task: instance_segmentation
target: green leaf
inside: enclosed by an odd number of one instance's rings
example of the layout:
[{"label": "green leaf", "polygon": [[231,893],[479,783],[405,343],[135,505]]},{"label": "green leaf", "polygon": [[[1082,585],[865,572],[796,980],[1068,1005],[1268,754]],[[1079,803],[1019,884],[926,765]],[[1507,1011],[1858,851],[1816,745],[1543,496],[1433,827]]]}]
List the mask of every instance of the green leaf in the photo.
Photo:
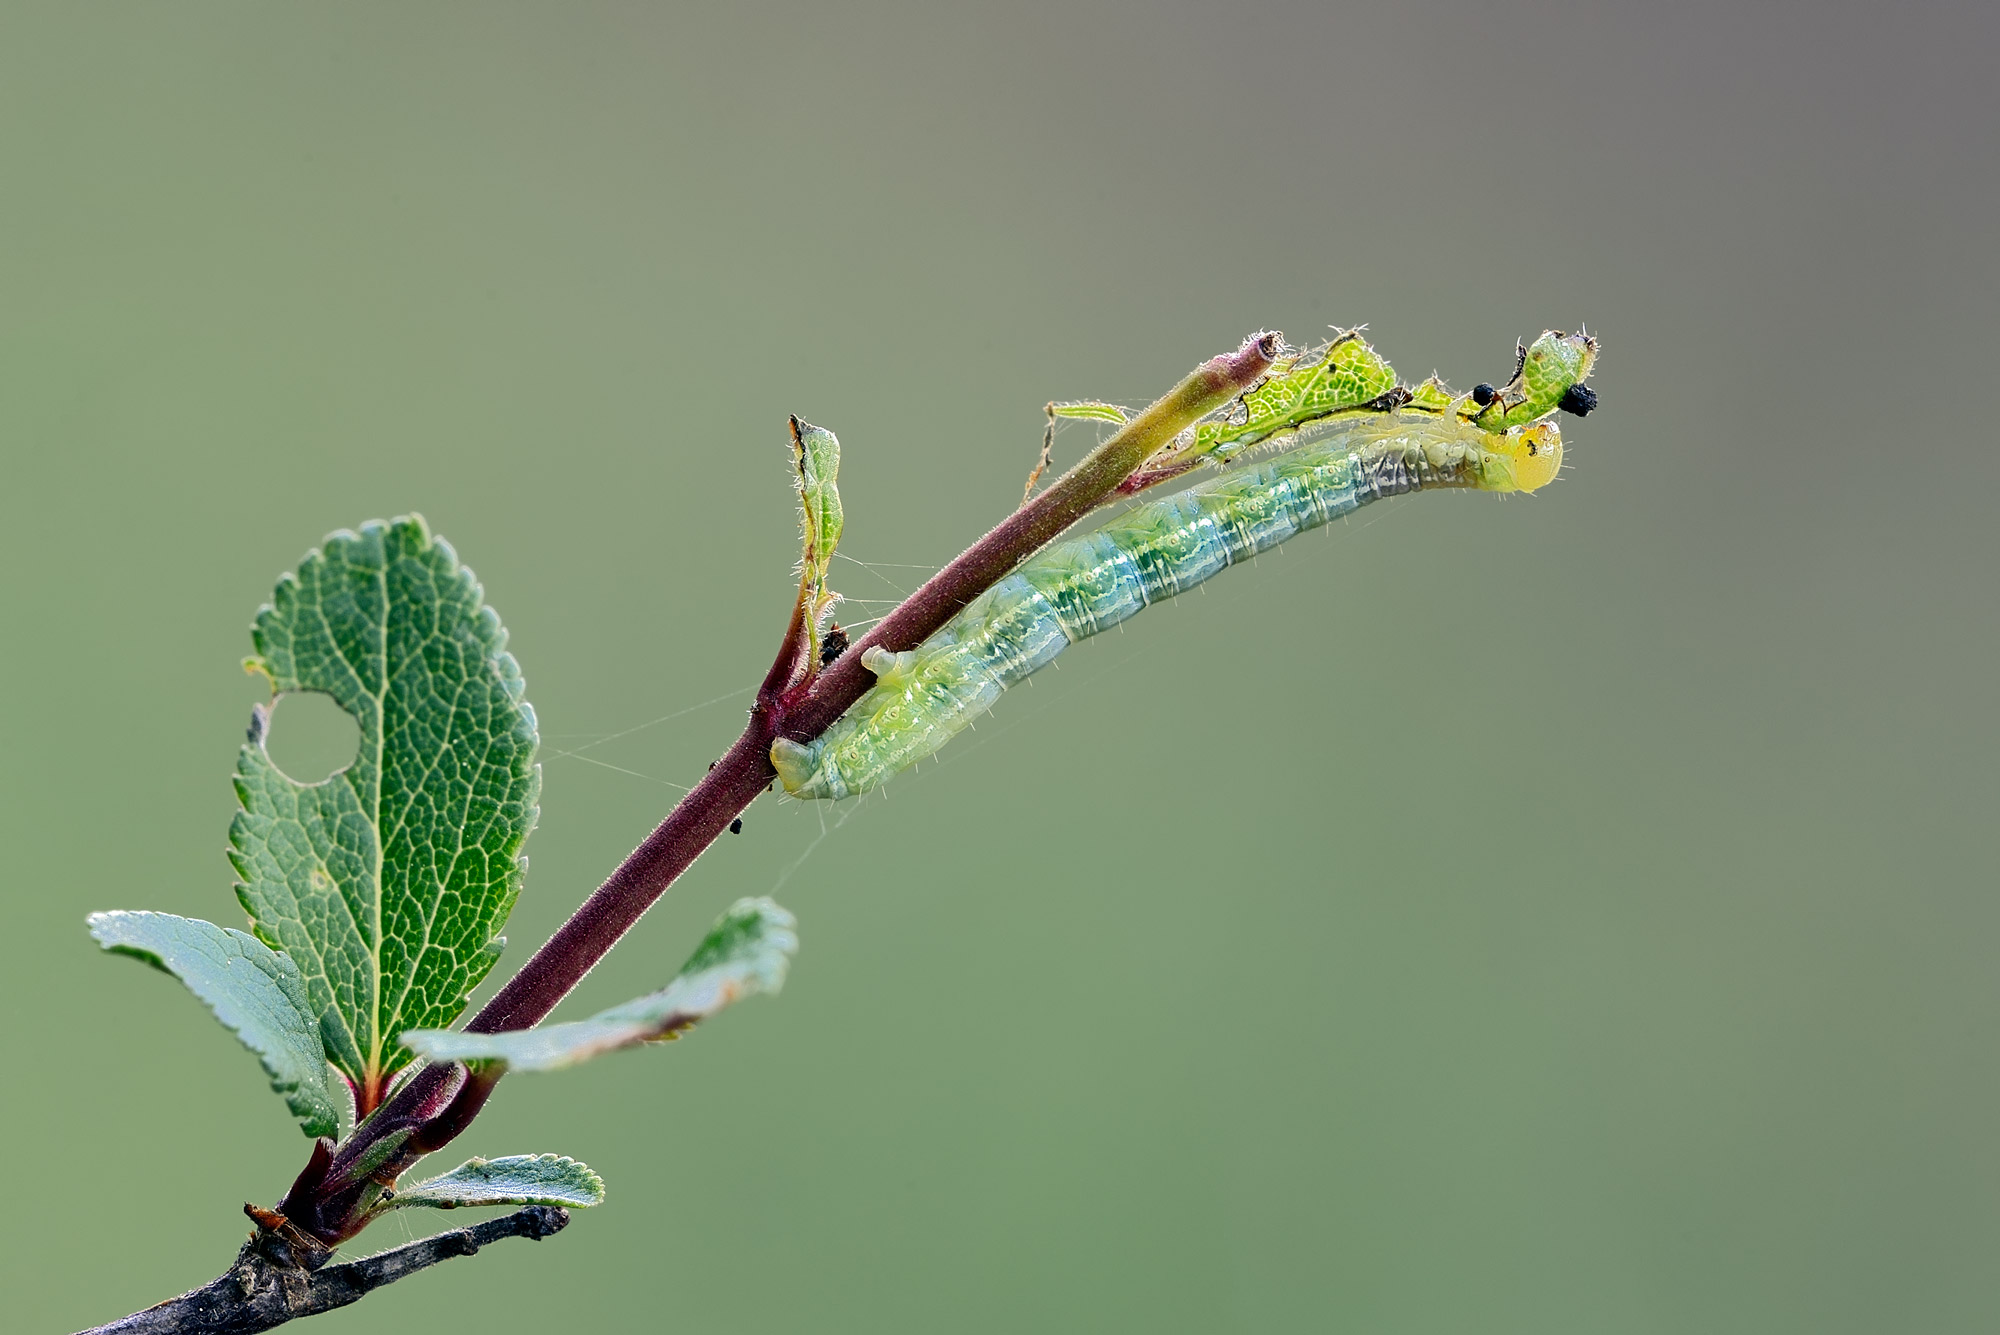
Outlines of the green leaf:
[{"label": "green leaf", "polygon": [[261,1061],[274,1091],[282,1095],[307,1136],[336,1135],[338,1116],[327,1088],[327,1063],[305,984],[294,962],[244,932],[166,913],[113,911],[89,915],[90,934],[108,951],[138,958],[182,981]]},{"label": "green leaf", "polygon": [[803,562],[808,579],[822,583],[844,527],[844,512],[836,484],[841,452],[835,433],[793,418],[794,465],[802,512]]},{"label": "green leaf", "polygon": [[601,1204],[606,1194],[602,1178],[585,1164],[563,1156],[546,1154],[503,1157],[491,1160],[475,1158],[438,1177],[399,1190],[383,1202],[383,1209],[422,1207],[442,1209],[498,1205],[541,1205],[589,1207]]},{"label": "green leaf", "polygon": [[838,598],[828,586],[828,571],[844,527],[844,513],[836,482],[841,452],[836,434],[792,417],[791,422],[796,487],[800,501],[802,540],[799,603],[806,634],[806,671],[816,671],[821,650],[823,627]]},{"label": "green leaf", "polygon": [[1359,328],[1342,332],[1328,345],[1281,358],[1262,381],[1243,393],[1221,416],[1198,425],[1191,458],[1214,452],[1220,455],[1305,427],[1339,413],[1371,410],[1392,401],[1400,383],[1394,369],[1361,337]]},{"label": "green leaf", "polygon": [[500,1061],[520,1070],[550,1070],[570,1066],[612,1050],[645,1042],[669,1040],[736,1000],[760,992],[778,992],[797,944],[794,916],[767,898],[741,900],[722,916],[667,988],[584,1020],[495,1035],[429,1030],[403,1034],[403,1042],[422,1055],[437,1061]]},{"label": "green leaf", "polygon": [[497,614],[482,604],[482,590],[449,547],[413,516],[333,534],[280,582],[252,628],[257,655],[245,665],[268,676],[276,694],[312,690],[330,694],[360,725],[356,762],[317,784],[300,784],[278,770],[263,746],[265,712],[260,710],[239,759],[235,784],[241,807],[231,826],[231,860],[241,878],[237,893],[261,940],[286,952],[300,968],[329,1059],[355,1084],[365,1113],[412,1055],[394,1040],[403,1028],[450,1024],[494,962],[504,941],[498,934],[521,888],[521,847],[537,816],[536,723]]},{"label": "green leaf", "polygon": [[1122,426],[1128,423],[1132,414],[1130,410],[1117,405],[1092,401],[1081,401],[1065,403],[1050,403],[1047,410],[1051,416],[1059,418],[1106,422]]}]

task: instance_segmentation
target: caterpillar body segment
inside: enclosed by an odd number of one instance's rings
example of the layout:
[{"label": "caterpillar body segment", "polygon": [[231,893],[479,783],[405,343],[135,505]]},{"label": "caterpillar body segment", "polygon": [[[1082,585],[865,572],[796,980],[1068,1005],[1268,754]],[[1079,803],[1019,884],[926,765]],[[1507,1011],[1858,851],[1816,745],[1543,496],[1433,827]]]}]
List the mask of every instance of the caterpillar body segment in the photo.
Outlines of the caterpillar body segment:
[{"label": "caterpillar body segment", "polygon": [[1348,419],[1313,442],[1215,474],[1194,487],[1133,508],[1094,531],[1053,543],[982,594],[915,649],[896,654],[873,648],[863,662],[879,676],[877,684],[815,741],[803,744],[780,738],[770,756],[787,792],[802,798],[836,799],[862,793],[934,752],[996,702],[1003,691],[1047,663],[1070,644],[1106,630],[1151,605],[1191,588],[1236,563],[1380,498],[1434,487],[1530,492],[1554,477],[1561,464],[1561,434],[1552,420],[1492,433],[1454,415],[1399,412]]}]

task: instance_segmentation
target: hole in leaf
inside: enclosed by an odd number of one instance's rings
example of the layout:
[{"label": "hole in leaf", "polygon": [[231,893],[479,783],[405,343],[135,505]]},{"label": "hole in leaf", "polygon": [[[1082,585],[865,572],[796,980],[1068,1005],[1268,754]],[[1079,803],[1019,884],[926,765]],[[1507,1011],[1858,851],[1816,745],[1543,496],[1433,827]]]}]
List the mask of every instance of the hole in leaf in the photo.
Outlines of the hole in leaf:
[{"label": "hole in leaf", "polygon": [[356,761],[360,739],[358,723],[329,696],[315,691],[283,694],[273,705],[265,745],[273,761],[285,775],[302,784],[318,783]]}]

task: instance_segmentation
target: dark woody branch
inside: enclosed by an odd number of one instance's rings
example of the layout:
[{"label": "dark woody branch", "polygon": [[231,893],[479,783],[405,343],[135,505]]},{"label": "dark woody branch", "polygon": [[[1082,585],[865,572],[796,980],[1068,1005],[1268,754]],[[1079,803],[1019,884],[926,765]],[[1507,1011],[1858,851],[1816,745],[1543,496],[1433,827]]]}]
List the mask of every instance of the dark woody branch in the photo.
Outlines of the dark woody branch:
[{"label": "dark woody branch", "polygon": [[262,1229],[245,1245],[232,1269],[203,1287],[81,1335],[251,1335],[299,1318],[315,1315],[354,1303],[369,1293],[442,1261],[475,1254],[482,1246],[507,1238],[522,1237],[537,1241],[561,1230],[570,1221],[566,1211],[557,1207],[533,1206],[468,1228],[449,1231],[357,1261],[310,1270],[298,1265],[282,1241]]}]

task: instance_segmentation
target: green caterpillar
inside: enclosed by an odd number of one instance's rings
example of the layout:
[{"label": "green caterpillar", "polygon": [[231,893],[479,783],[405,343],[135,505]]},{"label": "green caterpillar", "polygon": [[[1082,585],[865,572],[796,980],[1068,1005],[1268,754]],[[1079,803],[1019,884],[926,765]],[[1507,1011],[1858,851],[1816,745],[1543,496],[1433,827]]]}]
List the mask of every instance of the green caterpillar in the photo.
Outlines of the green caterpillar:
[{"label": "green caterpillar", "polygon": [[[1435,375],[1413,388],[1403,385],[1391,365],[1363,339],[1356,327],[1313,349],[1284,352],[1264,379],[1233,402],[1229,409],[1198,424],[1155,454],[1121,490],[1129,494],[1177,475],[1208,459],[1225,464],[1251,446],[1283,446],[1334,429],[1345,416],[1403,410],[1453,416],[1493,433],[1535,421],[1558,407],[1582,417],[1596,405],[1595,395],[1583,383],[1595,359],[1595,341],[1587,335],[1546,331],[1531,345],[1517,344],[1515,375],[1499,389],[1480,383],[1467,395],[1456,395]],[[1049,404],[1050,417],[1126,423],[1130,410],[1104,402]]]},{"label": "green caterpillar", "polygon": [[1515,379],[1501,389],[1454,397],[1435,378],[1412,390],[1395,384],[1355,398],[1381,379],[1353,372],[1381,359],[1353,334],[1280,364],[1217,422],[1203,423],[1134,476],[1170,476],[1206,456],[1222,457],[1276,436],[1314,437],[1279,454],[1236,466],[1182,492],[1138,506],[1093,532],[1055,542],[975,599],[921,645],[898,654],[872,647],[862,657],[878,684],[810,744],[778,739],[769,755],[788,794],[833,800],[867,791],[935,751],[996,702],[1002,692],[1079,641],[1210,578],[1230,565],[1383,497],[1438,488],[1533,492],[1558,476],[1562,457],[1561,433],[1551,416],[1558,406],[1580,415],[1596,405],[1584,383],[1597,349],[1589,337],[1551,332],[1521,351]]}]

